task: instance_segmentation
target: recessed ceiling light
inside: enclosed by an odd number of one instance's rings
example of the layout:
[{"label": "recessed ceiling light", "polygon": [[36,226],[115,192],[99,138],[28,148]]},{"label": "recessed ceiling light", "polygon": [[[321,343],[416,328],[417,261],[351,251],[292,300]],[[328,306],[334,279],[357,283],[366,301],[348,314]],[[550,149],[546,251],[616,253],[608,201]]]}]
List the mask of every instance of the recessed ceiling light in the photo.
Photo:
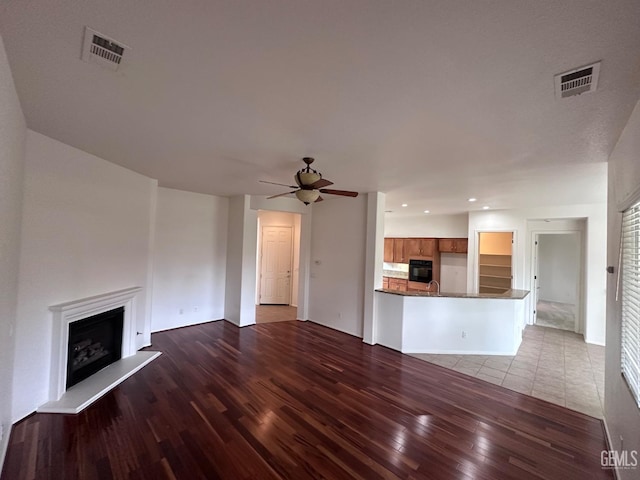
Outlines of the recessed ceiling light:
[{"label": "recessed ceiling light", "polygon": [[491,208],[490,207],[486,205],[482,207],[483,210],[487,210]]},{"label": "recessed ceiling light", "polygon": [[407,205],[409,204],[404,203],[400,206],[405,207],[409,206]]},{"label": "recessed ceiling light", "polygon": [[426,214],[430,213],[430,211],[428,210],[424,210],[425,215]]},{"label": "recessed ceiling light", "polygon": [[473,197],[472,197],[468,199],[469,202],[473,202],[477,201],[477,199]]}]

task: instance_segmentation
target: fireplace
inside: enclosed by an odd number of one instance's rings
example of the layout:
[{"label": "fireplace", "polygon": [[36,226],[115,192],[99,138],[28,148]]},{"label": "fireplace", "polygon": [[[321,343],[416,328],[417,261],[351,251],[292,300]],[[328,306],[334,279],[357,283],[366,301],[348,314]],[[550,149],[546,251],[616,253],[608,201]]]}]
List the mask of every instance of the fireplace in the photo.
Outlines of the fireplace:
[{"label": "fireplace", "polygon": [[122,345],[124,314],[124,306],[116,309],[110,310],[73,323],[69,327],[69,333],[67,363],[67,378],[66,385],[67,389],[92,375],[107,366],[122,358]]},{"label": "fireplace", "polygon": [[141,334],[136,327],[138,323],[136,318],[138,295],[142,290],[141,286],[124,289],[55,305],[49,307],[53,314],[52,351],[50,378],[50,401],[38,407],[37,411],[43,413],[53,413],[76,414],[117,386],[159,356],[161,352],[147,351],[136,351],[143,345],[138,345],[137,339]]}]

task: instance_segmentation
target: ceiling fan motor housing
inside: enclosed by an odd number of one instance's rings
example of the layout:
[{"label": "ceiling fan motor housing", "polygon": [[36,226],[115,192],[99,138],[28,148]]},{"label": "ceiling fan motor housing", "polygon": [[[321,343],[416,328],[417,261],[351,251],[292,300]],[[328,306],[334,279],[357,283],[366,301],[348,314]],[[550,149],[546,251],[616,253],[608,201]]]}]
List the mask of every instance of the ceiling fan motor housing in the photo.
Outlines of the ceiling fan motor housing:
[{"label": "ceiling fan motor housing", "polygon": [[297,185],[303,189],[310,190],[312,185],[323,177],[320,172],[310,168],[310,164],[314,162],[314,159],[310,157],[306,157],[302,159],[306,165],[306,167],[298,171],[294,177]]}]

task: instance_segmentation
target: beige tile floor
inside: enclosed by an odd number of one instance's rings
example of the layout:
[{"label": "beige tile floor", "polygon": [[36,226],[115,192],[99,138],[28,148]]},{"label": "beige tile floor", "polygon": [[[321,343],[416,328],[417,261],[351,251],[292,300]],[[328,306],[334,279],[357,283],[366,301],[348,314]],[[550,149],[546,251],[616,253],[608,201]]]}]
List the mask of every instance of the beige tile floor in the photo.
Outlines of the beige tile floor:
[{"label": "beige tile floor", "polygon": [[602,419],[604,395],[604,347],[586,344],[582,335],[557,329],[537,326],[527,326],[523,335],[523,342],[515,356],[453,355],[411,354],[417,358],[529,395]]}]

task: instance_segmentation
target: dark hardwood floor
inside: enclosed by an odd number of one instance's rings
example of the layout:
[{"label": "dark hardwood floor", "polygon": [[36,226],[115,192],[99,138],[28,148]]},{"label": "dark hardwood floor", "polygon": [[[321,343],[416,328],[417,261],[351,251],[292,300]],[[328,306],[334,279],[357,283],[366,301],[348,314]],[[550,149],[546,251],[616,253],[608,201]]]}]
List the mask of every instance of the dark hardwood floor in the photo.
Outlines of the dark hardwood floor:
[{"label": "dark hardwood floor", "polygon": [[547,478],[568,479],[613,478],[612,472],[600,468],[600,451],[607,448],[600,420],[380,347],[364,345],[360,339],[311,323],[294,321],[239,328],[223,321],[153,334],[153,348],[164,354],[79,415],[34,414],[13,427],[2,479],[191,479],[352,478],[508,479]]}]

